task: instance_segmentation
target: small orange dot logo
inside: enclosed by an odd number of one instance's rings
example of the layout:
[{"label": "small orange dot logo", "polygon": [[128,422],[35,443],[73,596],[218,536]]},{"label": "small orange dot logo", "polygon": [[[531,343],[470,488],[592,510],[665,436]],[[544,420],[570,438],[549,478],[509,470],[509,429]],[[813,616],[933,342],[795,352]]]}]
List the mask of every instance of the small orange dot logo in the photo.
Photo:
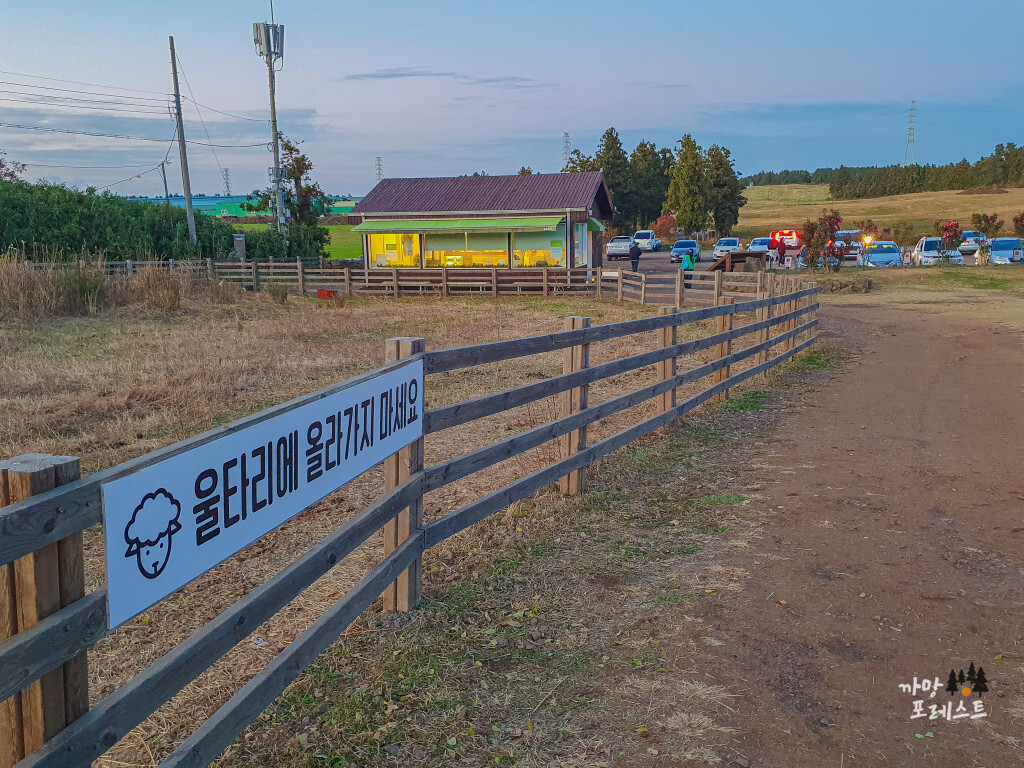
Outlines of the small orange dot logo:
[{"label": "small orange dot logo", "polygon": [[972,691],[970,687],[965,686],[961,689],[961,693],[964,697],[968,697],[971,695]]}]

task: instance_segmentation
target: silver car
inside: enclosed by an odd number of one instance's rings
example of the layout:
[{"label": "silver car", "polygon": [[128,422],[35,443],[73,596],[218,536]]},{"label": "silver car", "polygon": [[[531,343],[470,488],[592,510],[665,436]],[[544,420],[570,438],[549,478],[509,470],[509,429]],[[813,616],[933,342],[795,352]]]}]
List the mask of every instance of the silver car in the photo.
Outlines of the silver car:
[{"label": "silver car", "polygon": [[945,258],[949,259],[950,263],[960,265],[964,263],[963,255],[955,250],[943,250],[942,245],[942,239],[938,237],[922,237],[911,253],[910,264],[918,266],[930,266],[938,264]]},{"label": "silver car", "polygon": [[606,246],[605,254],[609,261],[617,259],[629,259],[629,251],[635,241],[631,236],[616,236],[611,239]]}]

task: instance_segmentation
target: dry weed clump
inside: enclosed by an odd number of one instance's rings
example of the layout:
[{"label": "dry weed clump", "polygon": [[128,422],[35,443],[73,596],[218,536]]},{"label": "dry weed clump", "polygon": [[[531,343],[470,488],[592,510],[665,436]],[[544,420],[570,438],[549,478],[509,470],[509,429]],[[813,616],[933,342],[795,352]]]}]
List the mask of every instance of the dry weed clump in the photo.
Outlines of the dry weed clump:
[{"label": "dry weed clump", "polygon": [[108,291],[105,277],[100,268],[75,264],[57,264],[38,268],[27,262],[3,257],[0,261],[0,318],[31,318],[50,315],[71,315],[94,314],[106,306]]},{"label": "dry weed clump", "polygon": [[265,285],[260,292],[266,293],[269,298],[275,303],[281,305],[287,304],[288,300],[288,294],[287,287],[279,284],[270,283]]}]

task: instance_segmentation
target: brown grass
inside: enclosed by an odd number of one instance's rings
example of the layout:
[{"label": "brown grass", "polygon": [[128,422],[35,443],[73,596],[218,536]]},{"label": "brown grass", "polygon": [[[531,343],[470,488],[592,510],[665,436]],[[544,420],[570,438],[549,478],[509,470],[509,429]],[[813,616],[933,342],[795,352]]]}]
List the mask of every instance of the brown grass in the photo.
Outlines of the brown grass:
[{"label": "brown grass", "polygon": [[871,219],[881,227],[892,227],[898,220],[910,221],[916,235],[931,233],[935,220],[954,218],[966,226],[973,212],[997,213],[1004,222],[1004,233],[1012,231],[1012,218],[1024,209],[1024,188],[1009,189],[1006,193],[982,199],[955,191],[929,192],[859,200],[828,200],[827,186],[811,185],[780,185],[749,188],[743,191],[749,202],[740,209],[740,219],[735,233],[742,237],[761,236],[781,228],[799,228],[806,219],[819,217],[822,207],[836,208],[848,222]]},{"label": "brown grass", "polygon": [[[433,349],[560,331],[565,315],[588,315],[598,324],[654,314],[654,308],[575,298],[349,300],[346,306],[301,299],[282,307],[255,294],[233,305],[212,304],[223,288],[200,287],[198,300],[185,299],[177,314],[136,304],[94,316],[11,323],[0,330],[0,378],[8,384],[0,395],[0,456],[37,452],[80,456],[86,473],[108,466],[383,364],[383,340],[390,336],[423,336]],[[116,631],[90,652],[91,696],[94,702],[113,691],[238,598],[271,576],[382,492],[382,476],[370,472]],[[97,765],[151,765],[167,753],[369,569],[382,551],[376,537],[329,573],[116,746]],[[430,408],[560,374],[561,352],[434,376],[426,388]],[[555,418],[557,405],[551,398],[427,438],[426,455],[428,466]],[[555,450],[549,444],[428,495],[424,510],[433,519],[553,459]],[[590,357],[594,364],[653,348],[658,342],[653,333],[594,345]],[[653,367],[609,379],[591,387],[591,403],[655,382]],[[94,589],[104,582],[101,532],[93,529],[86,536],[87,578]],[[594,425],[589,435],[592,442],[654,413],[653,403]],[[448,557],[457,568],[462,554],[487,545],[487,533],[462,537],[458,546],[427,557],[427,563]],[[680,339],[704,336],[709,329],[700,324],[680,328]],[[708,351],[681,365],[709,360]]]}]

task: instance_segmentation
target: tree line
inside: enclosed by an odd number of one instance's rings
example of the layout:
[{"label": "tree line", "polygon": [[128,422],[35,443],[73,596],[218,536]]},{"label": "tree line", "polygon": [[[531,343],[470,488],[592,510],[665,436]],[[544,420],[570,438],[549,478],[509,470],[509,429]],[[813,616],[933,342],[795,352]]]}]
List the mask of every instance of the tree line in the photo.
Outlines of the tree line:
[{"label": "tree line", "polygon": [[884,166],[820,168],[813,172],[796,170],[764,171],[740,179],[744,185],[772,185],[802,183],[829,184],[831,197],[835,199],[849,199],[868,198],[928,191],[960,190],[998,186],[1024,186],[1024,148],[1011,143],[997,145],[992,153],[971,164],[966,158],[958,162],[941,165]]},{"label": "tree line", "polygon": [[714,144],[705,151],[686,133],[674,149],[658,148],[653,142],[641,141],[628,156],[615,129],[610,127],[602,136],[594,155],[586,155],[577,149],[572,152],[564,172],[602,171],[616,210],[612,223],[615,228],[645,228],[661,216],[673,216],[683,232],[695,232],[710,228],[727,235],[738,221],[740,208],[746,201],[742,194],[742,185],[735,172],[729,150]]}]

